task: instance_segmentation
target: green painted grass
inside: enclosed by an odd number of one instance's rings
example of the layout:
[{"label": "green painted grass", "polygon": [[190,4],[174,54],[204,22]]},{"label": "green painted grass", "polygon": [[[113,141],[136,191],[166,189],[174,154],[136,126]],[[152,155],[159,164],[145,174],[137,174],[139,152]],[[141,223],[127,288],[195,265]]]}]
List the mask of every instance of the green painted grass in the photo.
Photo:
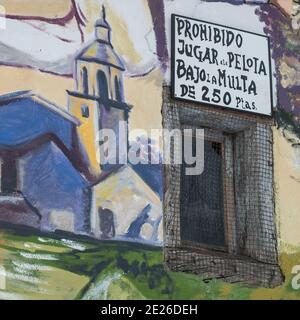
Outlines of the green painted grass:
[{"label": "green painted grass", "polygon": [[169,272],[165,270],[162,260],[162,249],[154,247],[132,243],[118,242],[100,242],[84,240],[69,240],[63,237],[28,234],[24,232],[9,230],[0,230],[0,265],[4,266],[7,273],[5,290],[0,290],[0,299],[300,299],[300,290],[296,291],[290,286],[292,265],[300,264],[300,253],[291,255],[284,254],[280,258],[282,267],[286,276],[286,282],[281,286],[273,289],[257,288],[251,288],[235,284],[229,284],[219,280],[203,281],[200,277],[189,274]]}]

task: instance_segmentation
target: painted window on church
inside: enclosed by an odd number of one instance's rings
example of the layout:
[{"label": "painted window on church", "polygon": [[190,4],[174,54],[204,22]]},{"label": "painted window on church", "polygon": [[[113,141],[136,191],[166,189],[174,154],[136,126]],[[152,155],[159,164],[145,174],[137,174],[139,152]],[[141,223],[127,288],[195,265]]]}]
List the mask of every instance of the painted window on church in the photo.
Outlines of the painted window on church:
[{"label": "painted window on church", "polygon": [[89,107],[86,105],[82,105],[81,108],[82,117],[87,118],[89,118]]},{"label": "painted window on church", "polygon": [[83,89],[84,94],[88,94],[89,92],[89,87],[88,76],[88,72],[86,67],[83,67],[82,72]]},{"label": "painted window on church", "polygon": [[105,73],[101,70],[100,69],[97,73],[97,80],[99,93],[101,98],[106,99],[110,98],[109,97],[108,92],[108,86],[107,79]]},{"label": "painted window on church", "polygon": [[117,76],[115,76],[115,91],[116,99],[119,103],[120,102],[122,101],[122,97],[121,93],[119,80]]}]

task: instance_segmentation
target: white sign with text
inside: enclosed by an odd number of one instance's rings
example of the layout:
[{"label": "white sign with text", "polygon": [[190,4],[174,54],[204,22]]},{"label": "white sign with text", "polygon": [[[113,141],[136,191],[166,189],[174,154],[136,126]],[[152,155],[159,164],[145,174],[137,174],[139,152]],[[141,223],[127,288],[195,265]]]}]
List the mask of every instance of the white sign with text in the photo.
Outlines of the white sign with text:
[{"label": "white sign with text", "polygon": [[272,90],[269,41],[266,36],[231,28],[173,14],[172,19],[172,89],[174,98],[197,102],[265,115],[272,115]]}]

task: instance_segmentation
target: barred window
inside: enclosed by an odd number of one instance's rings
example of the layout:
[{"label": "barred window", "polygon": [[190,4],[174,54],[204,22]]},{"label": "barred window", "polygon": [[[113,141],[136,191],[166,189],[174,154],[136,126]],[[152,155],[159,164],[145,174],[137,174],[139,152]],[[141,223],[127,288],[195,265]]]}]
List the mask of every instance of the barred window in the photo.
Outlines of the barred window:
[{"label": "barred window", "polygon": [[163,127],[169,130],[190,128],[191,129],[204,129],[204,172],[197,176],[185,176],[186,164],[179,165],[174,160],[182,151],[182,147],[175,144],[171,146],[171,164],[164,164],[164,257],[166,266],[173,271],[197,273],[203,278],[221,278],[227,281],[269,287],[273,287],[282,283],[283,277],[278,261],[277,244],[277,236],[275,218],[273,166],[273,139],[272,130],[273,120],[255,115],[235,112],[211,106],[174,100],[170,96],[170,88],[165,85],[163,93]]},{"label": "barred window", "polygon": [[202,174],[198,175],[185,175],[186,162],[183,162],[181,172],[181,208],[180,212],[181,232],[181,239],[186,245],[197,246],[213,246],[221,248],[226,248],[224,217],[224,193],[223,180],[224,152],[223,150],[224,146],[221,142],[214,141],[207,136],[204,142],[204,170]]}]

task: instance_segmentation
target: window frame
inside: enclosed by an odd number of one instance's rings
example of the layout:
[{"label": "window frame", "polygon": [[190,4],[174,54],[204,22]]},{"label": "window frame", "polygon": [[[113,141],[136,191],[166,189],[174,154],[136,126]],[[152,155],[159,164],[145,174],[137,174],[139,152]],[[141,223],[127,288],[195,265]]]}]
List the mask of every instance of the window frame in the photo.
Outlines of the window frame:
[{"label": "window frame", "polygon": [[[227,233],[234,235],[229,237],[228,252],[223,252],[209,248],[200,247],[192,248],[184,246],[180,237],[180,188],[181,166],[176,164],[173,160],[180,150],[176,144],[171,144],[171,163],[163,166],[164,181],[163,212],[164,234],[164,259],[166,267],[172,271],[189,272],[201,275],[205,278],[221,278],[229,282],[238,282],[267,287],[273,287],[282,283],[284,278],[281,271],[278,260],[277,234],[275,212],[273,158],[273,139],[272,128],[274,119],[216,108],[197,103],[175,100],[170,96],[170,87],[166,85],[163,88],[163,101],[162,112],[163,128],[168,130],[181,129],[186,125],[198,128],[211,128],[223,132],[226,137],[225,159],[227,158],[225,169],[226,178],[231,181],[225,192],[234,192],[235,197],[226,203],[226,221],[230,221]],[[231,161],[226,150],[232,151]],[[232,168],[231,162],[233,160],[234,170]],[[168,152],[169,146],[165,147]]]}]

